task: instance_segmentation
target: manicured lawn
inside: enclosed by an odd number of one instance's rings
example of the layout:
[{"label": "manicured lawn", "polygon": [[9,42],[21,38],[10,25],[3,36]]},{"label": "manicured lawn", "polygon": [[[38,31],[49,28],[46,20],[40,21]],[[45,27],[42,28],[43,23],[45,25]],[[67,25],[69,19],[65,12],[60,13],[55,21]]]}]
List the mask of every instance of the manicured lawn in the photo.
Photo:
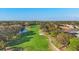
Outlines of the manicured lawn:
[{"label": "manicured lawn", "polygon": [[44,36],[39,35],[39,27],[41,26],[37,25],[32,25],[32,26],[28,28],[29,33],[28,31],[27,33],[17,36],[17,39],[12,41],[10,44],[11,47],[20,47],[24,49],[25,50],[39,51],[44,51],[48,50],[48,41],[46,37]]}]

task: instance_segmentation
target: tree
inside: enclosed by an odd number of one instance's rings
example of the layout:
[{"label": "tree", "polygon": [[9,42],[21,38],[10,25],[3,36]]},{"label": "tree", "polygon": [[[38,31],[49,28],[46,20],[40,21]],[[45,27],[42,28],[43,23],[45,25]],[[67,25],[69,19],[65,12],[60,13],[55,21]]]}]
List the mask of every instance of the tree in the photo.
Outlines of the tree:
[{"label": "tree", "polygon": [[76,48],[77,51],[79,51],[79,45],[77,45]]},{"label": "tree", "polygon": [[53,31],[51,33],[50,31],[50,35],[53,37],[56,37],[58,33],[57,31]]},{"label": "tree", "polygon": [[2,40],[0,40],[0,49],[5,49],[6,45],[6,44],[7,43]]},{"label": "tree", "polygon": [[72,36],[66,33],[62,32],[58,34],[57,37],[57,41],[59,41],[62,45],[66,46],[70,44],[70,40],[68,39],[72,38]]}]

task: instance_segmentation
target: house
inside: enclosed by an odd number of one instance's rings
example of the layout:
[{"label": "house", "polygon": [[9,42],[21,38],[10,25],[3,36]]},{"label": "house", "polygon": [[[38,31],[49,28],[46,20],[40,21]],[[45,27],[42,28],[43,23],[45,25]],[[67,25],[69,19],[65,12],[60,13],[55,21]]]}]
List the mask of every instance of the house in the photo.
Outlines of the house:
[{"label": "house", "polygon": [[60,24],[60,28],[63,30],[60,31],[71,34],[77,37],[79,37],[79,30],[76,28],[79,28],[79,27],[75,25],[76,26],[67,24],[62,24],[61,26]]},{"label": "house", "polygon": [[75,36],[79,38],[79,30],[70,30],[65,32]]},{"label": "house", "polygon": [[74,29],[74,26],[72,25],[67,24],[63,24],[59,26],[62,30],[69,30]]}]

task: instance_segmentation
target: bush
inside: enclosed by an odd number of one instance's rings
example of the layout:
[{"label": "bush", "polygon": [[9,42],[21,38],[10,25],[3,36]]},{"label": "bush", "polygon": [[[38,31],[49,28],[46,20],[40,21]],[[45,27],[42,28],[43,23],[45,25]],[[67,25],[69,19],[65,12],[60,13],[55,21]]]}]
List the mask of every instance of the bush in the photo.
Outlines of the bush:
[{"label": "bush", "polygon": [[54,37],[56,37],[58,33],[53,31],[54,32],[50,32],[50,35]]}]

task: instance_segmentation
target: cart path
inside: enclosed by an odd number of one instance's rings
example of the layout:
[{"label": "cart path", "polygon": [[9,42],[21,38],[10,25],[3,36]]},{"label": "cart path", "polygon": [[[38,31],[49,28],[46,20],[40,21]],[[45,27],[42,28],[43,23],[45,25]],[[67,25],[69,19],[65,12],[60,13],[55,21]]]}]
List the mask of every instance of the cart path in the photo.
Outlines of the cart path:
[{"label": "cart path", "polygon": [[52,40],[51,37],[48,37],[49,43],[51,47],[52,50],[56,51],[60,51],[60,49],[59,49],[53,44],[51,40]]},{"label": "cart path", "polygon": [[[50,46],[53,52],[54,51],[60,51],[60,49],[55,46],[52,42],[51,40],[53,39],[49,36],[48,37],[47,35]],[[41,35],[47,36],[43,33],[43,32],[38,33]]]}]

